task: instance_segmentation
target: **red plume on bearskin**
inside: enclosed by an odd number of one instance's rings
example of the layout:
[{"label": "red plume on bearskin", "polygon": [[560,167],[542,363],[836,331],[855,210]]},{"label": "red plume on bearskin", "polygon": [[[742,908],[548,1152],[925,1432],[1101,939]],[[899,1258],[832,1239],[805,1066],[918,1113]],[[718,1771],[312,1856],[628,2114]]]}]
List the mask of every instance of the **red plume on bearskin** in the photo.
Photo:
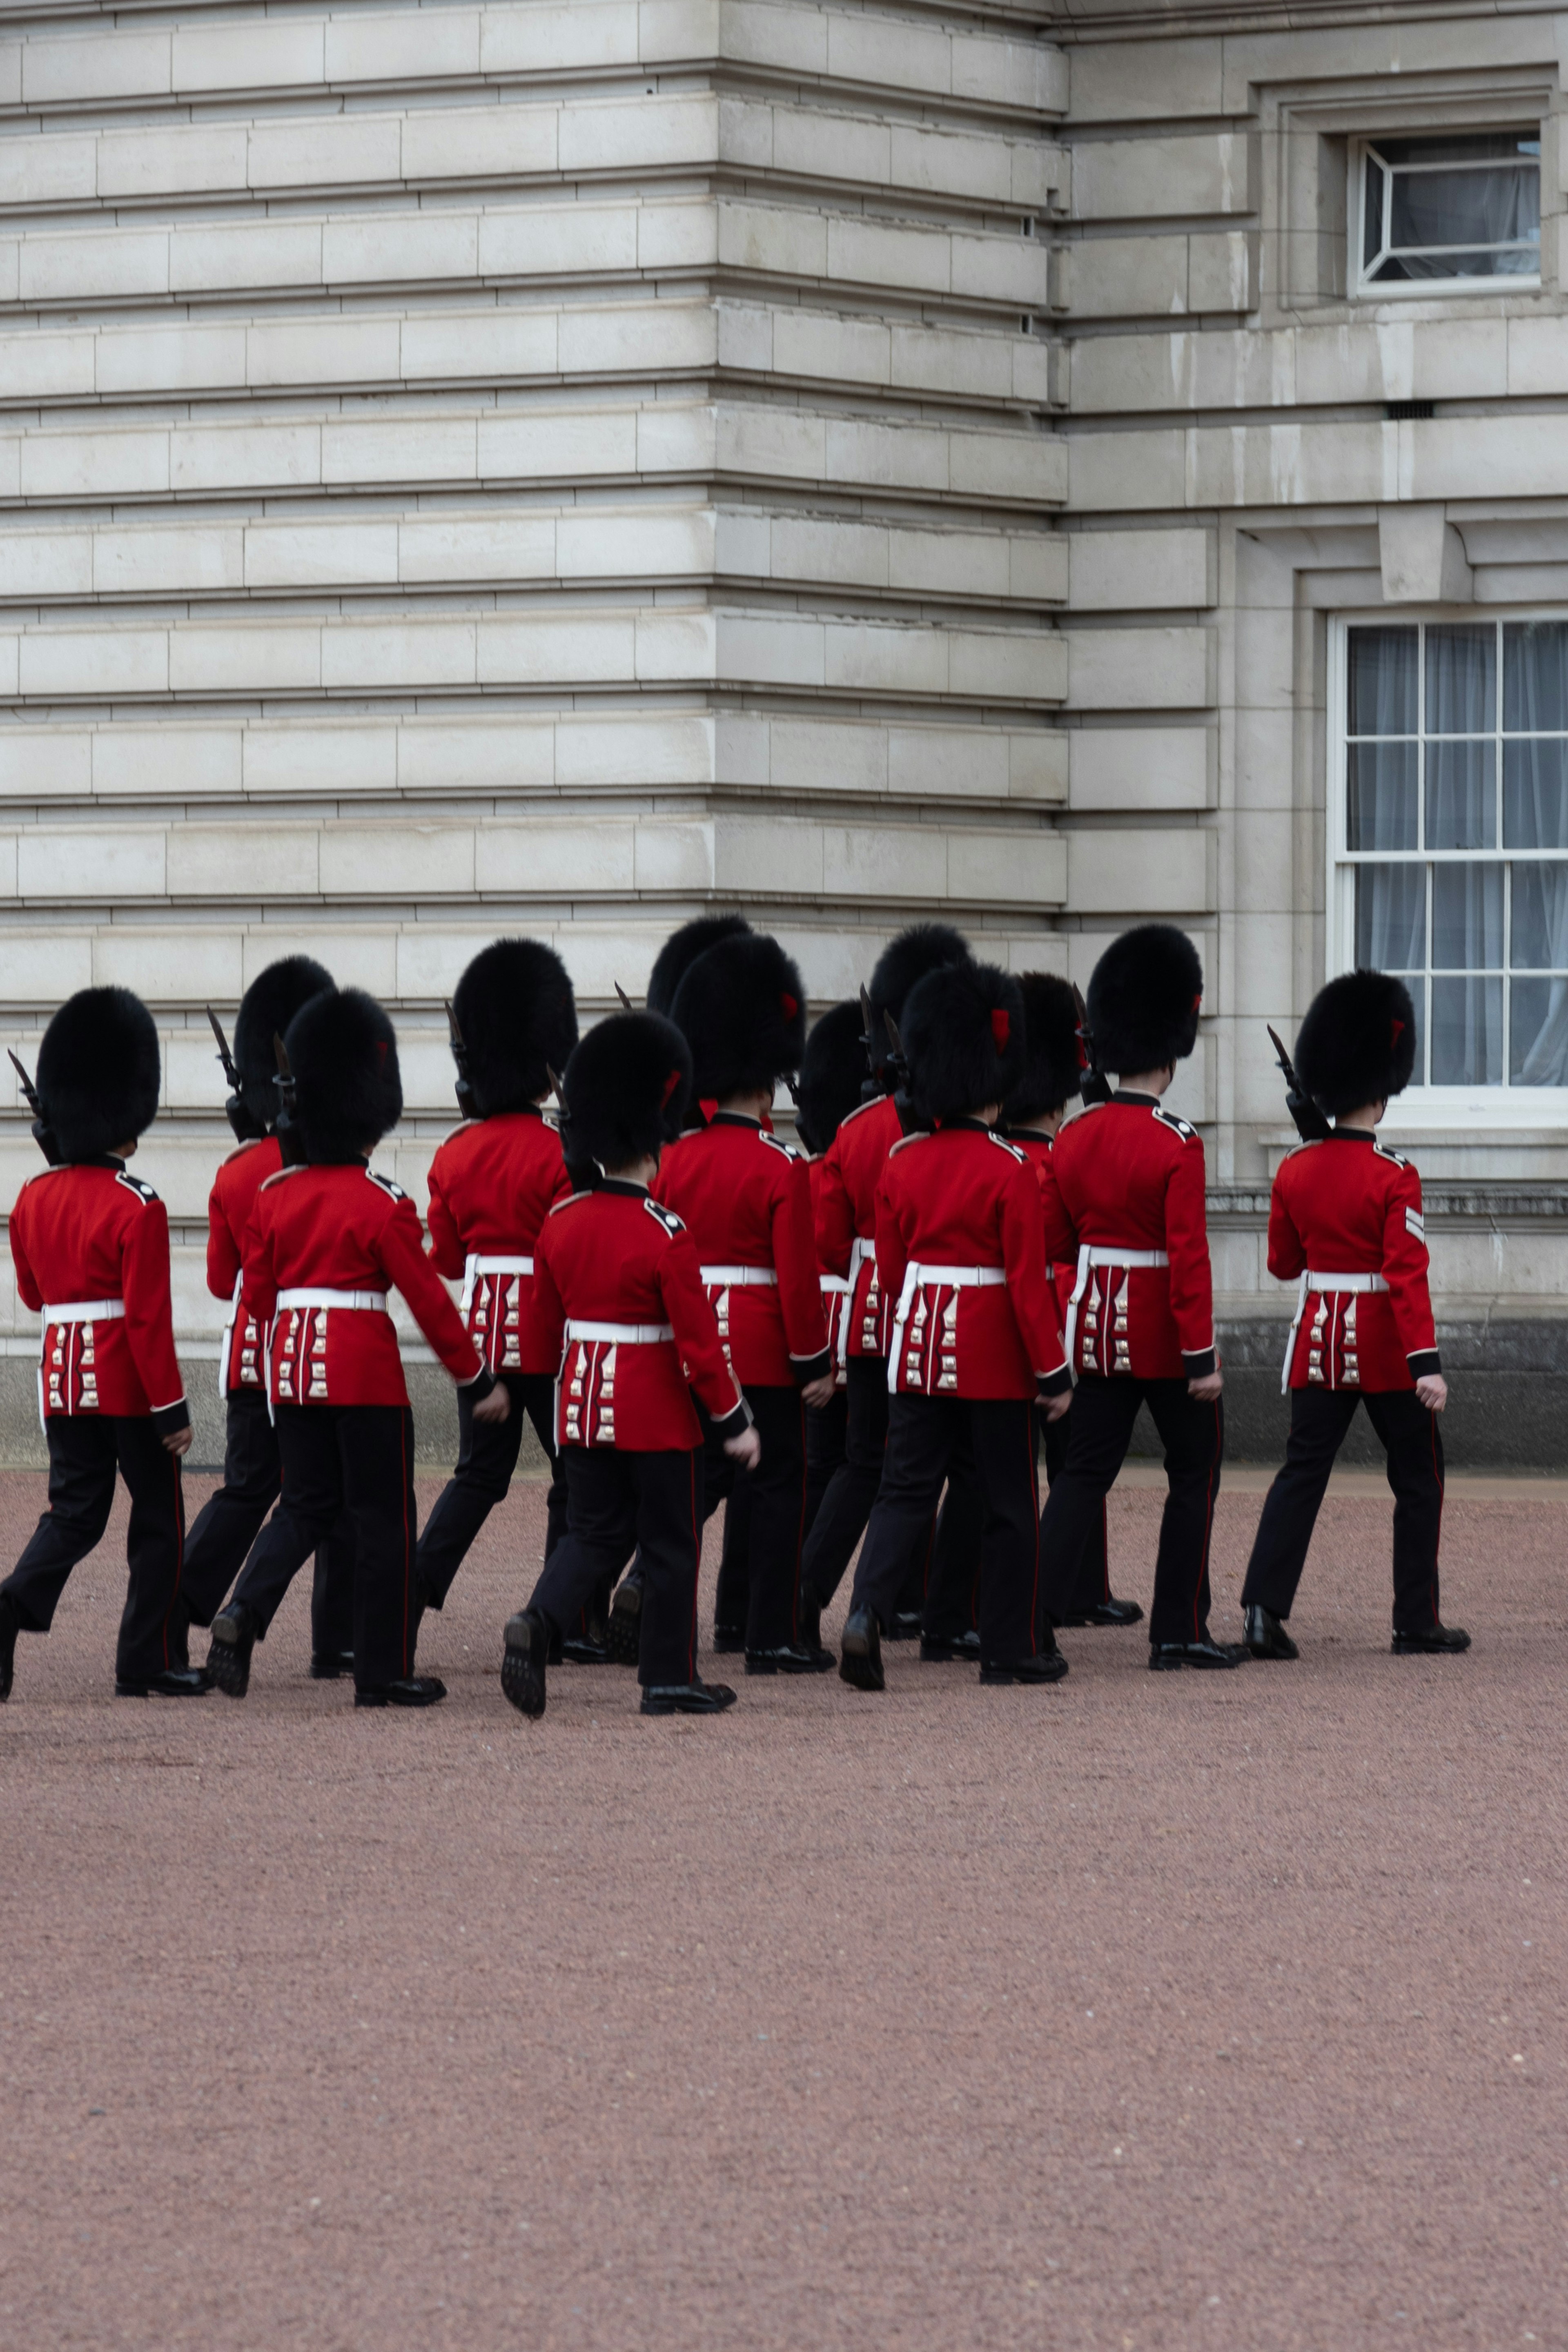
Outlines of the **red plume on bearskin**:
[{"label": "red plume on bearskin", "polygon": [[918,1112],[935,1123],[970,1115],[1006,1097],[1023,1067],[1025,1024],[1023,999],[1017,980],[994,966],[967,962],[932,971],[912,987],[905,1003],[900,1032],[910,1072],[910,1089]]},{"label": "red plume on bearskin", "polygon": [[1401,979],[1377,971],[1359,969],[1330,981],[1314,999],[1300,1026],[1294,1060],[1300,1086],[1328,1117],[1337,1117],[1402,1092],[1411,1080],[1417,1049],[1416,1014],[1408,989]]}]

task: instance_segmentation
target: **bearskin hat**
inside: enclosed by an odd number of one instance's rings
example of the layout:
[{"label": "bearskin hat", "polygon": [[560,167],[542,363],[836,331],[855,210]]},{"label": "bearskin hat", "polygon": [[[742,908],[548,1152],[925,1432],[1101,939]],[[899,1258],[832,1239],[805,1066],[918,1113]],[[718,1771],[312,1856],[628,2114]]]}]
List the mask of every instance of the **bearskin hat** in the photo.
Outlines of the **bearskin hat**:
[{"label": "bearskin hat", "polygon": [[295,1117],[302,1135],[307,1160],[313,1164],[341,1164],[362,1157],[395,1126],[402,1114],[403,1097],[395,1027],[383,1007],[365,992],[353,988],[313,996],[296,1014],[283,1041],[295,1083]]},{"label": "bearskin hat", "polygon": [[693,961],[721,941],[749,932],[750,925],[742,915],[734,913],[697,918],[679,928],[666,940],[656,960],[647,984],[646,1000],[647,1010],[667,1018],[672,1017],[673,1003],[681,981]]},{"label": "bearskin hat", "polygon": [[1094,969],[1088,993],[1089,1027],[1101,1067],[1119,1075],[1152,1072],[1189,1056],[1194,1048],[1204,982],[1201,961],[1190,939],[1173,925],[1149,922],[1124,932],[1106,950]]},{"label": "bearskin hat", "polygon": [[608,1016],[585,1034],[574,1050],[563,1076],[561,1132],[567,1162],[576,1183],[586,1182],[595,1165],[612,1171],[647,1156],[657,1158],[668,1136],[678,1131],[691,1082],[691,1057],[681,1031],[661,1015],[633,1012]]},{"label": "bearskin hat", "polygon": [[868,1067],[861,1008],[856,1001],[847,999],[818,1018],[807,1037],[800,1068],[797,1107],[797,1130],[804,1146],[815,1155],[826,1150],[844,1118],[860,1104]]},{"label": "bearskin hat", "polygon": [[550,1071],[563,1072],[578,1038],[573,986],[563,963],[549,946],[525,938],[502,938],[480,951],[468,965],[458,983],[453,1006],[466,1057],[466,1075],[480,1118],[526,1108],[551,1089]]},{"label": "bearskin hat", "polygon": [[1415,1012],[1409,991],[1401,980],[1379,971],[1358,969],[1330,981],[1313,1000],[1299,1033],[1294,1061],[1302,1088],[1331,1118],[1402,1093],[1412,1077],[1417,1044]]},{"label": "bearskin hat", "polygon": [[274,1039],[285,1035],[296,1013],[311,996],[332,990],[335,984],[326,969],[305,955],[293,955],[273,961],[254,979],[241,1001],[235,1026],[233,1055],[239,1076],[239,1092],[247,1111],[264,1131],[275,1125],[279,1110]]},{"label": "bearskin hat", "polygon": [[874,969],[868,989],[873,1009],[868,1050],[873,1074],[881,1075],[892,1048],[881,1015],[889,1013],[900,1029],[905,1003],[916,983],[933,970],[970,961],[972,952],[963,936],[951,927],[938,922],[913,925],[896,936],[884,950]]},{"label": "bearskin hat", "polygon": [[806,1006],[804,985],[797,965],[773,936],[747,931],[721,940],[690,963],[678,988],[670,1015],[691,1048],[694,1097],[706,1103],[735,1093],[772,1087],[776,1078],[799,1067],[805,1043]]},{"label": "bearskin hat", "polygon": [[906,1001],[900,1034],[910,1071],[910,1090],[919,1113],[934,1123],[966,1116],[1006,1098],[1021,1074],[1025,1058],[1024,996],[1016,980],[994,966],[967,962],[938,968],[915,983]]},{"label": "bearskin hat", "polygon": [[158,1108],[161,1068],[157,1031],[151,1013],[137,995],[121,987],[105,986],[79,991],[58,1009],[40,1043],[37,1074],[42,1124],[50,1129],[66,1163],[100,1158],[142,1134],[152,1123]]},{"label": "bearskin hat", "polygon": [[1080,1091],[1082,1074],[1076,1002],[1069,983],[1052,973],[1027,972],[1018,975],[1024,1007],[1025,1045],[1022,1071],[1005,1105],[1005,1117],[1009,1124],[1025,1125],[1064,1108],[1068,1101]]}]

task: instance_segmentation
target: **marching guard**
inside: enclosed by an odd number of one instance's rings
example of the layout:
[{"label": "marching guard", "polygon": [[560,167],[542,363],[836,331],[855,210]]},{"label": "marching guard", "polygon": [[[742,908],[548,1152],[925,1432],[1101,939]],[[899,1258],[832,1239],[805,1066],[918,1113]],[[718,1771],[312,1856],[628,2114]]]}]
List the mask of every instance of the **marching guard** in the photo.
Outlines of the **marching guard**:
[{"label": "marching guard", "polygon": [[425,1249],[417,1212],[399,1185],[369,1167],[370,1155],[401,1115],[403,1100],[395,1030],[383,1008],[361,990],[315,995],[297,1013],[284,1041],[305,1160],[271,1176],[259,1188],[245,1240],[243,1304],[268,1336],[268,1382],[282,1465],[282,1502],[254,1547],[230,1601],[215,1619],[207,1672],[230,1697],[245,1696],[255,1642],[263,1639],[294,1573],[347,1513],[354,1547],[353,1667],[356,1706],[426,1706],[446,1696],[444,1685],[413,1671],[419,1608],[415,1574],[414,1424],[387,1295],[396,1288],[481,1423],[507,1419],[510,1398],[480,1359]]},{"label": "marching guard", "polygon": [[691,1239],[678,1215],[650,1193],[668,1131],[678,1131],[690,1085],[691,1059],[682,1034],[659,1015],[631,1012],[605,1019],[578,1044],[563,1078],[563,1139],[576,1191],[550,1212],[535,1250],[535,1316],[559,1351],[556,1443],[566,1486],[567,1535],[550,1556],[527,1606],[507,1622],[501,1679],[508,1700],[530,1718],[545,1712],[550,1649],[636,1547],[641,1575],[638,1672],[643,1714],[718,1713],[734,1702],[732,1687],[704,1683],[697,1674],[697,1601],[704,1514],[704,1433],[691,1398],[696,1391],[716,1440],[742,1468],[756,1467],[760,1441],[722,1344]]},{"label": "marching guard", "polygon": [[38,1394],[49,1459],[47,1508],[12,1573],[0,1584],[0,1700],[11,1693],[17,1632],[47,1633],[70,1572],[101,1540],[112,1507],[117,1468],[130,1493],[129,1587],[116,1646],[116,1696],[191,1697],[207,1689],[206,1675],[188,1665],[183,1580],[184,1523],[180,1459],[189,1449],[193,1433],[173,1335],[168,1221],[163,1201],[125,1166],[158,1110],[161,1072],[157,1031],[147,1007],[127,990],[107,986],[79,992],[54,1014],[40,1045],[35,1134],[52,1164],[26,1181],[10,1213],[9,1236],[19,1297],[44,1318]]},{"label": "marching guard", "polygon": [[1300,1654],[1286,1627],[1335,1455],[1363,1401],[1387,1458],[1387,1476],[1394,1496],[1394,1654],[1458,1653],[1470,1646],[1468,1633],[1440,1621],[1438,1557],[1444,1488],[1443,1451],[1437,1419],[1447,1402],[1428,1286],[1420,1176],[1408,1160],[1379,1144],[1375,1131],[1390,1099],[1409,1083],[1416,1047],[1415,1009],[1403,982],[1379,971],[1358,970],[1330,982],[1310,1006],[1297,1042],[1298,1090],[1333,1125],[1285,1159],[1272,1184],[1268,1260],[1271,1275],[1300,1284],[1282,1381],[1291,1399],[1288,1456],[1266,1499],[1241,1597],[1247,1642],[1254,1658],[1293,1661]]},{"label": "marching guard", "polygon": [[1222,1375],[1215,1345],[1203,1145],[1194,1129],[1161,1106],[1178,1063],[1194,1050],[1203,988],[1202,965],[1189,939],[1169,924],[1146,924],[1125,932],[1103,953],[1089,981],[1087,1029],[1096,1067],[1118,1073],[1118,1090],[1063,1127],[1040,1171],[1047,1255],[1077,1268],[1067,1319],[1067,1346],[1076,1380],[1067,1460],[1051,1486],[1041,1528],[1047,1612],[1058,1625],[1068,1617],[1085,1549],[1103,1518],[1104,1500],[1124,1461],[1141,1403],[1147,1402],[1163,1444],[1169,1491],[1162,1523],[1150,1630],[1152,1668],[1231,1668],[1246,1660],[1246,1647],[1217,1643],[1208,1632],[1210,1539],[1223,1452]]},{"label": "marching guard", "polygon": [[1072,1391],[1044,1247],[1038,1182],[1026,1158],[994,1130],[1023,1055],[1023,1003],[1016,982],[994,967],[966,963],[931,971],[911,990],[904,1009],[902,1037],[914,1107],[931,1131],[912,1133],[893,1145],[879,1183],[875,1215],[878,1277],[895,1307],[888,1345],[889,1427],[885,1464],[857,1570],[842,1644],[841,1678],[868,1692],[884,1688],[880,1643],[911,1558],[922,1548],[956,1444],[964,1442],[981,1497],[980,1670],[983,1683],[1044,1685],[1068,1671],[1050,1633],[1038,1634],[1040,1531],[1034,1413],[1037,1396],[1053,1415],[1068,1412]]},{"label": "marching guard", "polygon": [[[854,1000],[845,1000],[819,1017],[807,1036],[799,1076],[796,1130],[806,1150],[815,1230],[826,1155],[845,1118],[861,1105],[868,1069],[862,1008]],[[847,1379],[844,1360],[842,1327],[849,1286],[847,1276],[819,1270],[818,1279],[835,1379],[834,1393],[825,1405],[808,1408],[806,1429],[806,1476],[804,1539],[808,1537],[833,1475],[844,1461],[847,1418]]]},{"label": "marching guard", "polygon": [[[217,1170],[208,1204],[207,1285],[213,1296],[231,1302],[219,1351],[219,1390],[226,1408],[224,1483],[204,1506],[187,1534],[184,1589],[192,1622],[209,1627],[281,1488],[281,1468],[264,1379],[266,1334],[242,1305],[242,1243],[258,1189],[284,1163],[276,1044],[308,999],[334,986],[331,974],[309,957],[296,954],[270,964],[254,980],[241,1000],[234,1033],[233,1090],[225,1108],[238,1142]],[[335,1679],[353,1665],[353,1537],[342,1521],[317,1553],[311,1599],[312,1679]]]}]

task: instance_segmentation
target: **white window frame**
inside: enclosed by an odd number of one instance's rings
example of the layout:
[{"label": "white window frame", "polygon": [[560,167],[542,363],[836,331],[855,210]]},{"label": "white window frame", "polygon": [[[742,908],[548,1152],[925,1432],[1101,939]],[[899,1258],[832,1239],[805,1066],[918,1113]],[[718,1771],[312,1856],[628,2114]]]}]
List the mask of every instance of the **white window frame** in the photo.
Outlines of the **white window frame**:
[{"label": "white window frame", "polygon": [[[1376,149],[1386,140],[1450,135],[1456,138],[1487,135],[1489,128],[1499,135],[1525,136],[1530,125],[1504,123],[1493,126],[1436,127],[1427,132],[1407,127],[1380,134],[1364,134],[1349,142],[1349,163],[1352,200],[1346,207],[1349,244],[1347,284],[1352,299],[1363,301],[1429,298],[1435,296],[1539,291],[1542,282],[1539,267],[1533,273],[1503,273],[1412,279],[1373,279],[1366,277],[1363,260],[1368,148]],[[1486,169],[1486,163],[1479,159],[1474,164],[1448,163],[1413,168],[1438,170]],[[1542,144],[1542,125],[1534,125],[1538,146]],[[1542,158],[1537,154],[1538,177]]]},{"label": "white window frame", "polygon": [[[1355,963],[1354,874],[1358,863],[1389,863],[1387,852],[1352,853],[1346,848],[1348,802],[1348,633],[1353,627],[1568,620],[1568,606],[1479,607],[1472,605],[1378,606],[1336,614],[1330,622],[1326,683],[1330,725],[1326,815],[1325,940],[1327,978],[1352,970]],[[1568,1087],[1426,1086],[1415,1083],[1390,1104],[1384,1125],[1389,1136],[1436,1129],[1520,1132],[1533,1129],[1568,1130]],[[1478,852],[1423,852],[1421,861],[1477,862]],[[1479,855],[1504,866],[1510,860],[1500,839],[1498,852]],[[1508,895],[1505,891],[1504,972],[1508,972]],[[1500,662],[1497,677],[1498,721],[1500,730],[1502,683]],[[1505,984],[1504,1066],[1508,1058],[1508,992]],[[1418,790],[1425,792],[1424,761],[1418,771]],[[1568,849],[1541,855],[1568,859]],[[1417,705],[1425,741],[1424,705]],[[1424,1022],[1431,1020],[1429,997]]]}]

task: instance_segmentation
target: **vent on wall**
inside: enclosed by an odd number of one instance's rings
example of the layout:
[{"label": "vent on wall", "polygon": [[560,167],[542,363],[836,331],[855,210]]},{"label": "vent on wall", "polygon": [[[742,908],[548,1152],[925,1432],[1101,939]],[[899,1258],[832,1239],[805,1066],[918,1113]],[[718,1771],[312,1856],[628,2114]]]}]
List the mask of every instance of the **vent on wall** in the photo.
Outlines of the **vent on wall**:
[{"label": "vent on wall", "polygon": [[1431,419],[1435,413],[1435,404],[1430,400],[1404,400],[1386,403],[1386,413],[1387,421],[1419,421]]}]

